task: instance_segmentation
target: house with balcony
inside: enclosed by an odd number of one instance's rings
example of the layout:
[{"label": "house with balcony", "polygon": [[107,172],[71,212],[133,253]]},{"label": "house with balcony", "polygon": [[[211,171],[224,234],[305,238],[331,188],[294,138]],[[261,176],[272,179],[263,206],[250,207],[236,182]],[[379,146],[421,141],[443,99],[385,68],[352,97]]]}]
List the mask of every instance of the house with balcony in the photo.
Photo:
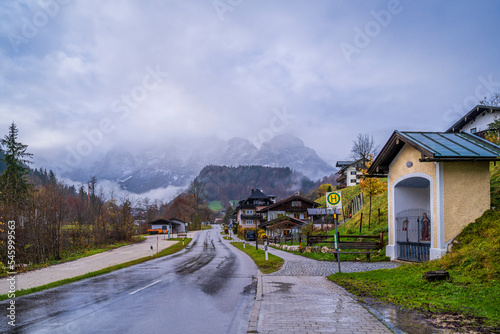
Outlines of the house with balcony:
[{"label": "house with balcony", "polygon": [[239,225],[243,228],[255,228],[260,222],[261,217],[262,219],[262,214],[258,212],[261,209],[274,203],[276,199],[276,196],[269,196],[265,194],[259,189],[252,189],[252,193],[247,199],[240,201],[238,205],[235,209],[235,213],[236,219]]},{"label": "house with balcony", "polygon": [[308,211],[309,208],[315,208],[319,206],[319,204],[313,201],[298,195],[295,195],[288,198],[260,209],[258,212],[263,217],[265,221],[270,221],[276,219],[280,216],[285,216],[294,218],[302,220],[309,220]]},{"label": "house with balcony", "polygon": [[358,185],[363,174],[361,170],[366,169],[366,164],[368,160],[364,158],[354,161],[338,161],[335,167],[340,168],[338,173],[339,177],[337,179],[337,183],[339,188],[344,188],[350,186],[354,186]]},{"label": "house with balcony", "polygon": [[317,208],[320,204],[296,194],[288,198],[265,207],[256,212],[262,216],[262,223],[258,226],[267,230],[268,236],[283,235],[289,235],[301,230],[301,228],[309,223],[308,209]]}]

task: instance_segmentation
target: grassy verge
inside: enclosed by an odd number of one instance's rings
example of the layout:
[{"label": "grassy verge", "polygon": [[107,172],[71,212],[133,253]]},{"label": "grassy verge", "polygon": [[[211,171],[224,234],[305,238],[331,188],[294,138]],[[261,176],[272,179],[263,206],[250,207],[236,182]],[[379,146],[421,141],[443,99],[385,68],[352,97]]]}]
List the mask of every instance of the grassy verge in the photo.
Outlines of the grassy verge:
[{"label": "grassy verge", "polygon": [[231,245],[235,246],[235,247],[249,255],[254,261],[262,273],[267,274],[272,273],[281,269],[284,263],[283,259],[277,256],[268,253],[268,261],[265,260],[265,251],[261,249],[257,250],[249,245],[243,248],[243,243],[239,242],[231,242]]},{"label": "grassy verge", "polygon": [[459,271],[450,270],[451,280],[429,283],[422,277],[426,271],[442,269],[436,260],[425,264],[404,265],[395,269],[374,271],[359,273],[345,273],[332,275],[328,278],[356,295],[374,297],[384,301],[405,308],[418,310],[428,314],[436,316],[440,314],[463,315],[462,320],[464,325],[485,329],[500,326],[500,285],[496,282],[487,283],[473,279]]},{"label": "grassy verge", "polygon": [[209,224],[210,225],[203,225],[201,226],[201,230],[205,230],[210,229],[213,227]]},{"label": "grassy verge", "polygon": [[[179,241],[179,242],[172,246],[163,250],[151,257],[151,256],[141,258],[124,263],[116,265],[82,275],[75,277],[62,280],[50,283],[42,286],[16,291],[15,295],[18,297],[29,294],[53,288],[85,279],[94,277],[112,272],[121,269],[125,268],[148,261],[154,259],[165,256],[170,255],[179,251],[185,248],[189,244],[192,239],[190,238],[185,238],[183,246],[182,238],[174,238],[170,240]],[[0,301],[8,299],[8,294],[0,295]]]},{"label": "grassy verge", "polygon": [[233,240],[233,238],[228,236],[223,236],[223,239],[228,240]]},{"label": "grassy verge", "polygon": [[[138,236],[134,236],[132,241],[124,241],[106,245],[95,248],[84,249],[76,251],[70,253],[66,252],[61,253],[61,260],[49,260],[44,263],[38,264],[34,264],[29,266],[17,268],[15,270],[19,273],[31,271],[57,264],[59,264],[72,261],[97,254],[128,245],[144,241],[147,237],[140,235]],[[0,273],[0,277],[7,277],[7,270],[3,271],[5,272]]]}]

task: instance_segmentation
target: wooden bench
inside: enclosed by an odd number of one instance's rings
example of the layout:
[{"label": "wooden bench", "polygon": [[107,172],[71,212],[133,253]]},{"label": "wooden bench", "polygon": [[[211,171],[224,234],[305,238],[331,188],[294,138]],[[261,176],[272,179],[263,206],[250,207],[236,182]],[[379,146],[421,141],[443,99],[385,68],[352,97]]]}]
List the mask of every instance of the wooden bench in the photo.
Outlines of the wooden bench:
[{"label": "wooden bench", "polygon": [[[383,233],[382,231],[379,236],[352,235],[338,235],[338,250],[334,254],[337,259],[338,254],[365,254],[369,263],[371,254],[377,254],[376,250],[382,249],[383,245],[384,247]],[[341,239],[358,239],[355,241],[344,241]],[[330,248],[334,249],[336,244],[332,243]],[[344,251],[346,250],[354,250],[352,251]]]}]

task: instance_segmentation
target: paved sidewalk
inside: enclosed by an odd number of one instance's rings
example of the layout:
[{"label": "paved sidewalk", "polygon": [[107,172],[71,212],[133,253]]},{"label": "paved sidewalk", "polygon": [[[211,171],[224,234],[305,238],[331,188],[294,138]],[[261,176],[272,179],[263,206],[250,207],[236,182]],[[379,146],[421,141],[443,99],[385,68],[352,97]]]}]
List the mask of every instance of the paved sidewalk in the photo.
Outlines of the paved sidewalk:
[{"label": "paved sidewalk", "polygon": [[269,333],[333,333],[337,332],[344,333],[393,333],[387,327],[361,305],[344,289],[334,284],[324,277],[316,276],[262,276],[262,298],[257,326],[257,333]]},{"label": "paved sidewalk", "polygon": [[[16,290],[26,289],[51,283],[57,281],[82,275],[91,272],[151,255],[151,251],[150,246],[153,245],[155,254],[157,250],[157,240],[158,242],[158,252],[177,243],[178,241],[163,240],[163,235],[149,235],[145,241],[139,243],[118,248],[87,257],[64,263],[16,275]],[[9,290],[9,286],[8,277],[0,278],[0,294],[6,294]],[[196,232],[189,232],[189,237],[194,237]]]},{"label": "paved sidewalk", "polygon": [[[380,333],[394,333],[366,309],[356,301],[355,297],[339,286],[328,280],[325,276],[337,272],[339,265],[335,262],[328,262],[318,261],[268,247],[268,251],[273,254],[282,257],[285,261],[283,268],[279,271],[269,275],[259,275],[256,302],[250,318],[248,333],[271,333],[275,334],[286,333]],[[386,268],[395,268],[398,264],[385,262],[380,263],[350,262],[341,262],[341,268],[343,272],[363,271]]]}]

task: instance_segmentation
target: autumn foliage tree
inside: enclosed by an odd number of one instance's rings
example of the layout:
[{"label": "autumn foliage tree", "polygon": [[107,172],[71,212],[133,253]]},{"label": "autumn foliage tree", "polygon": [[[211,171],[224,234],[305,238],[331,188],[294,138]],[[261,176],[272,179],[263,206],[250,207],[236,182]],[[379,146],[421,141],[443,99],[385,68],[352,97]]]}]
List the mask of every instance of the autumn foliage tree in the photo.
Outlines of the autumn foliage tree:
[{"label": "autumn foliage tree", "polygon": [[485,139],[495,144],[500,145],[500,119],[495,117],[494,121],[488,124],[488,130],[486,134]]},{"label": "autumn foliage tree", "polygon": [[328,183],[320,185],[317,191],[318,193],[318,197],[326,196],[325,195],[326,193],[331,192],[332,192],[334,188],[331,184]]},{"label": "autumn foliage tree", "polygon": [[363,176],[364,176],[360,182],[361,189],[365,195],[369,197],[369,225],[371,220],[372,204],[372,197],[376,195],[381,193],[386,190],[386,184],[378,178],[369,177],[367,171],[373,162],[373,156],[368,154],[368,160],[366,164],[366,168],[362,170]]}]

